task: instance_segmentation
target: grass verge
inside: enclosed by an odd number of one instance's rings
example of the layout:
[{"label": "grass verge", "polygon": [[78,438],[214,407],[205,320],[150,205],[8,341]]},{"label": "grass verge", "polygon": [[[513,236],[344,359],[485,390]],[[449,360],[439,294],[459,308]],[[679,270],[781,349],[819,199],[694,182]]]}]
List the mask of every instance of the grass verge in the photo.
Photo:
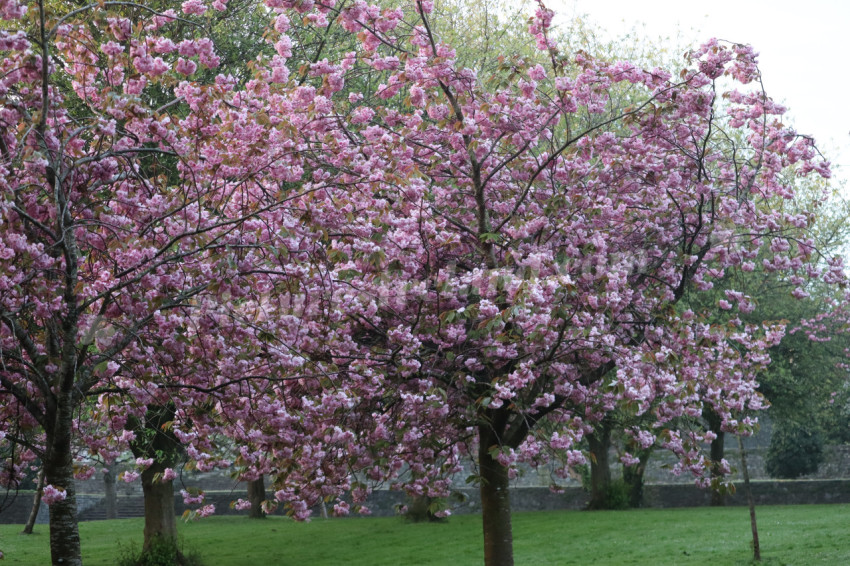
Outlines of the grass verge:
[{"label": "grass verge", "polygon": [[[179,526],[185,548],[199,551],[207,566],[316,566],[479,565],[483,563],[480,516],[454,516],[446,524],[408,524],[397,518],[318,519],[304,525],[277,516],[254,522],[242,517],[213,517]],[[555,512],[515,513],[514,518],[515,557],[517,565],[561,565],[750,565],[751,550],[748,514],[745,507],[601,512]],[[830,564],[850,564],[850,546],[845,535],[850,524],[850,505],[815,505],[761,507],[758,512],[764,566]],[[85,566],[115,566],[121,547],[140,542],[143,524],[141,519],[85,522],[80,525]],[[41,566],[50,562],[47,525],[37,525],[35,535],[20,536],[21,525],[0,525],[0,547],[6,554],[4,566]]]}]

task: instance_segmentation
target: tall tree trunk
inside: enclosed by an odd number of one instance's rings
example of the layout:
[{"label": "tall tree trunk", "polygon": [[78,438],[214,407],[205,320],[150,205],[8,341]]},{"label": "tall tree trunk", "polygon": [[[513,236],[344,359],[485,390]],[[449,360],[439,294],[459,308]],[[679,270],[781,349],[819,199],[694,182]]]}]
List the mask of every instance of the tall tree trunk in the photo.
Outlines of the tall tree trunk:
[{"label": "tall tree trunk", "polygon": [[105,509],[106,519],[118,519],[117,506],[117,496],[116,475],[113,467],[109,467],[104,473],[103,480],[104,480],[105,500]]},{"label": "tall tree trunk", "polygon": [[45,479],[44,468],[42,467],[39,471],[37,479],[37,485],[35,493],[33,497],[33,501],[30,514],[21,534],[32,534],[37,518],[40,509],[43,490],[45,483]]},{"label": "tall tree trunk", "polygon": [[49,521],[51,558],[53,566],[82,566],[82,561],[77,516],[76,491],[73,476],[73,463],[71,446],[72,432],[72,408],[70,394],[58,396],[55,412],[55,417],[46,433],[46,447],[43,465],[45,483],[65,491],[65,499],[49,504]]},{"label": "tall tree trunk", "polygon": [[725,452],[724,444],[725,434],[721,427],[722,422],[718,414],[710,409],[706,409],[703,414],[710,431],[714,432],[716,437],[711,443],[710,450],[712,487],[710,506],[725,506],[726,492],[715,487],[723,477],[721,462],[723,460]]},{"label": "tall tree trunk", "polygon": [[498,439],[487,422],[479,426],[479,449],[478,460],[481,479],[480,489],[483,519],[485,566],[514,566],[513,556],[511,516],[508,470],[491,456],[490,448],[498,445]]},{"label": "tall tree trunk", "polygon": [[167,466],[163,463],[155,461],[150,467],[143,471],[141,475],[144,499],[144,516],[145,520],[144,533],[144,550],[150,550],[155,543],[162,542],[177,547],[177,532],[173,482],[169,480],[163,480],[161,474]]},{"label": "tall tree trunk", "polygon": [[746,451],[743,444],[742,438],[738,435],[738,441],[741,458],[744,483],[748,504],[750,517],[753,546],[753,557],[754,561],[761,561],[759,538],[758,532],[754,499],[751,490]]},{"label": "tall tree trunk", "polygon": [[264,476],[260,475],[257,479],[247,482],[247,493],[251,506],[249,518],[254,519],[261,519],[267,517],[262,507],[262,503],[266,500],[266,494],[264,482]]},{"label": "tall tree trunk", "polygon": [[154,463],[142,472],[145,521],[143,555],[156,547],[158,555],[168,549],[173,555],[173,564],[184,564],[184,558],[178,549],[177,529],[175,513],[173,484],[171,480],[163,480],[162,474],[166,468],[175,466],[181,454],[181,447],[171,429],[170,425],[176,416],[174,404],[150,405],[142,421],[135,419],[128,420],[128,427],[132,428],[136,434],[136,439],[131,444],[131,449],[136,458],[154,458]]},{"label": "tall tree trunk", "polygon": [[594,427],[594,431],[586,436],[591,456],[590,469],[590,500],[587,509],[609,509],[609,496],[611,481],[609,454],[611,442],[611,422],[607,419],[603,419]]}]

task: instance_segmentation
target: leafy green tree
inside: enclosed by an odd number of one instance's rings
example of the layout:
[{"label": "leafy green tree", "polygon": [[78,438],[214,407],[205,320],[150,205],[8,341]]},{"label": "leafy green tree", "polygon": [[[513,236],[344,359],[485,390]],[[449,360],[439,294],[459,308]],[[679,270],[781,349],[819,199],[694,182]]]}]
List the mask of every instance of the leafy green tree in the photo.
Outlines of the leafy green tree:
[{"label": "leafy green tree", "polygon": [[774,430],[765,462],[766,470],[771,477],[786,479],[795,479],[801,476],[815,473],[823,459],[823,438],[817,430],[792,422],[786,422]]}]

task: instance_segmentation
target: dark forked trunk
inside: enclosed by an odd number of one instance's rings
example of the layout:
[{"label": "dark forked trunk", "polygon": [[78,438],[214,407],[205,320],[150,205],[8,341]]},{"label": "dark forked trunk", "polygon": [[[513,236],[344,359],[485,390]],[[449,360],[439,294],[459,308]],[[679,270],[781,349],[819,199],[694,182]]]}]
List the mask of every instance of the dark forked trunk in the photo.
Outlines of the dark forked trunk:
[{"label": "dark forked trunk", "polygon": [[145,520],[144,533],[144,550],[150,550],[152,546],[158,542],[163,542],[176,548],[177,544],[177,532],[173,482],[169,480],[163,480],[161,474],[167,466],[163,463],[156,462],[141,473],[144,501],[144,516]]},{"label": "dark forked trunk", "polygon": [[173,481],[163,479],[164,469],[175,467],[182,453],[181,447],[171,429],[171,423],[175,417],[175,408],[173,404],[149,406],[143,421],[136,419],[128,420],[128,426],[132,428],[137,437],[131,444],[132,453],[138,458],[153,458],[153,464],[143,471],[141,476],[143,489],[145,520],[143,554],[154,551],[158,554],[168,552],[173,555],[172,564],[183,564],[184,558],[178,549],[177,526],[175,513]]}]

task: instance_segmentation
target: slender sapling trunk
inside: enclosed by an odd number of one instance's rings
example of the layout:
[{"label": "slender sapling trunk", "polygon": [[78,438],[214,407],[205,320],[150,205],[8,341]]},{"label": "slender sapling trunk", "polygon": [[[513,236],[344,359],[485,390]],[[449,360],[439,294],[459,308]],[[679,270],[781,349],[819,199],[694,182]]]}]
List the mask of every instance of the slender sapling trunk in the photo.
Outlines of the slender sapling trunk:
[{"label": "slender sapling trunk", "polygon": [[42,496],[45,483],[45,479],[44,468],[42,467],[39,471],[37,479],[37,485],[35,493],[33,497],[33,501],[30,513],[27,521],[21,534],[32,534],[37,517],[40,509]]},{"label": "slender sapling trunk", "polygon": [[741,458],[744,483],[748,504],[750,517],[753,545],[753,557],[754,561],[760,561],[761,557],[754,499],[751,490],[746,451],[743,444],[742,438],[738,435],[738,441]]}]

